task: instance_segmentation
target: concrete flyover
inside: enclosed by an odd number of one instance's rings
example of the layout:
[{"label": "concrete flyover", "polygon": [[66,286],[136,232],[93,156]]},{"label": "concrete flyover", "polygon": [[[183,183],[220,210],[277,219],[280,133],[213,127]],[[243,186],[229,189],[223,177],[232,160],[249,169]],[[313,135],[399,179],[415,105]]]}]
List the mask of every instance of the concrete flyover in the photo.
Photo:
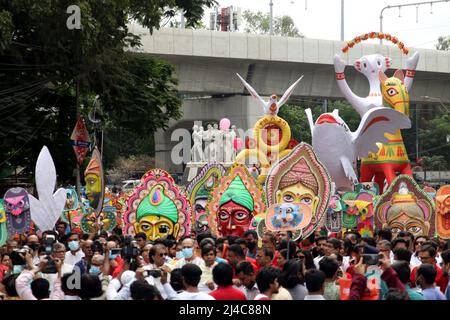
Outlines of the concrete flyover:
[{"label": "concrete flyover", "polygon": [[[395,69],[403,68],[408,57],[403,55],[397,47],[384,45],[365,43],[357,45],[346,54],[342,54],[341,50],[346,42],[303,38],[295,38],[215,31],[165,28],[154,31],[151,36],[148,31],[134,25],[130,27],[131,31],[141,35],[142,46],[139,51],[167,60],[175,66],[178,80],[178,90],[183,96],[183,119],[169,123],[169,130],[158,132],[155,137],[157,163],[162,164],[172,172],[183,172],[182,166],[173,165],[170,159],[170,150],[176,142],[170,142],[170,136],[174,128],[191,128],[194,120],[217,121],[226,116],[240,128],[246,130],[252,127],[257,118],[262,114],[261,109],[249,96],[234,73],[238,73],[245,79],[263,96],[274,94],[281,95],[299,76],[304,75],[303,79],[292,94],[291,99],[317,98],[338,99],[343,98],[336,84],[334,75],[333,56],[338,52],[348,65],[345,72],[348,84],[357,95],[366,96],[369,90],[367,80],[352,67],[354,61],[364,55],[379,53],[392,58],[392,69],[386,72],[391,75]],[[450,104],[450,51],[442,51],[410,48],[410,55],[416,51],[420,51],[420,58],[410,98],[412,104],[439,104],[439,99],[427,100],[424,96],[440,98],[443,103]]]}]

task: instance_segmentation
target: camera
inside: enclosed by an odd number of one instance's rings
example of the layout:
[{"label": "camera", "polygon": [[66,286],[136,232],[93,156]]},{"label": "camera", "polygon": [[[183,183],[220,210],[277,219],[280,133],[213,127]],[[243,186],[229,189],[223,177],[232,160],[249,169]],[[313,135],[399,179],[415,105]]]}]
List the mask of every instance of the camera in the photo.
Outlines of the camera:
[{"label": "camera", "polygon": [[48,233],[43,241],[43,245],[45,246],[45,252],[47,256],[51,255],[53,252],[53,246],[56,241],[56,239],[54,235],[50,235]]},{"label": "camera", "polygon": [[161,277],[161,270],[157,269],[153,270],[149,270],[143,272],[145,273],[143,273],[144,277],[148,277],[151,276],[155,278]]},{"label": "camera", "polygon": [[380,255],[378,254],[362,254],[363,264],[371,265],[375,265],[379,264]]},{"label": "camera", "polygon": [[138,265],[137,260],[139,253],[139,248],[137,247],[135,241],[134,244],[131,237],[126,237],[124,240],[124,245],[122,249],[121,250],[121,255],[124,260],[130,264],[130,269],[131,271],[135,271],[137,269]]},{"label": "camera", "polygon": [[22,266],[26,265],[25,256],[26,250],[24,249],[16,249],[11,252],[10,257],[13,266]]}]

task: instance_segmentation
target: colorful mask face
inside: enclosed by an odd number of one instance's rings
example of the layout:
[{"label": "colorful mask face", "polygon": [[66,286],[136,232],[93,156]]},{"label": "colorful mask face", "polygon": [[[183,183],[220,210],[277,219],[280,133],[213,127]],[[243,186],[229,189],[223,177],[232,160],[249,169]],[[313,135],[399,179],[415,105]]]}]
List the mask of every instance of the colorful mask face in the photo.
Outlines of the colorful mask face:
[{"label": "colorful mask face", "polygon": [[21,187],[9,189],[5,194],[4,199],[4,206],[6,211],[8,232],[10,235],[17,234],[22,234],[29,231],[31,221],[29,200],[27,191]]},{"label": "colorful mask face", "polygon": [[154,169],[147,172],[142,179],[142,183],[135,188],[132,195],[128,198],[126,209],[124,216],[125,229],[128,234],[134,234],[138,232],[145,232],[148,240],[155,240],[163,236],[171,235],[178,239],[183,236],[190,234],[191,220],[192,209],[186,195],[175,183],[173,179],[167,172],[160,169]]},{"label": "colorful mask face", "polygon": [[85,233],[92,233],[95,229],[95,224],[99,222],[101,226],[101,230],[107,231],[111,231],[116,225],[115,208],[105,207],[98,217],[97,216],[95,211],[91,208],[87,208],[88,214],[82,216],[81,223],[80,223],[82,231]]},{"label": "colorful mask face", "polygon": [[266,192],[268,196],[268,201],[271,206],[276,203],[298,203],[303,205],[311,211],[311,219],[309,223],[303,230],[303,238],[308,237],[322,222],[325,217],[326,212],[331,193],[331,184],[330,179],[325,167],[319,162],[310,145],[304,143],[300,143],[286,156],[274,164],[270,170],[266,182]]},{"label": "colorful mask face", "polygon": [[357,227],[357,223],[358,209],[356,206],[355,201],[357,197],[357,192],[347,192],[342,195],[343,210],[342,227],[345,229],[354,229]]},{"label": "colorful mask face", "polygon": [[101,211],[103,204],[104,188],[103,173],[103,169],[101,159],[101,155],[96,147],[93,152],[91,160],[88,165],[84,173],[86,185],[86,195],[89,201],[90,206],[99,214]]},{"label": "colorful mask face", "polygon": [[217,188],[211,193],[207,208],[209,218],[209,222],[213,232],[222,236],[235,235],[242,237],[244,232],[249,229],[250,223],[255,215],[265,211],[264,195],[260,186],[251,176],[245,166],[240,164],[234,164],[227,175],[223,176]]},{"label": "colorful mask face", "polygon": [[364,191],[360,191],[355,201],[355,205],[358,210],[357,223],[357,231],[364,237],[373,237],[373,228],[374,224],[373,209],[373,205],[375,198],[372,194]]},{"label": "colorful mask face", "polygon": [[76,191],[73,189],[66,189],[66,196],[67,196],[66,200],[66,204],[64,210],[65,211],[76,210],[78,206],[78,197]]},{"label": "colorful mask face", "polygon": [[436,194],[436,229],[438,236],[444,239],[450,239],[450,185],[446,185],[441,187]]},{"label": "colorful mask face", "polygon": [[0,246],[3,246],[6,242],[8,238],[8,234],[6,224],[6,214],[4,206],[4,202],[1,198],[0,201]]},{"label": "colorful mask face", "polygon": [[425,235],[433,236],[434,232],[434,204],[428,196],[417,184],[413,179],[406,175],[400,175],[394,181],[387,191],[380,197],[375,206],[374,210],[376,218],[377,227],[390,227],[394,238],[401,231],[410,231],[414,236]]},{"label": "colorful mask face", "polygon": [[312,218],[311,209],[310,207],[302,203],[284,203],[280,204],[276,204],[269,208],[265,221],[266,224],[269,230],[274,231],[294,231],[303,228],[309,224]]},{"label": "colorful mask face", "polygon": [[206,208],[207,203],[210,192],[218,186],[220,180],[226,172],[222,165],[215,163],[211,163],[204,166],[196,177],[191,181],[186,190],[189,195],[189,201],[193,204],[195,215],[194,213],[192,222],[194,226],[196,234],[208,231],[209,230],[208,219]]}]

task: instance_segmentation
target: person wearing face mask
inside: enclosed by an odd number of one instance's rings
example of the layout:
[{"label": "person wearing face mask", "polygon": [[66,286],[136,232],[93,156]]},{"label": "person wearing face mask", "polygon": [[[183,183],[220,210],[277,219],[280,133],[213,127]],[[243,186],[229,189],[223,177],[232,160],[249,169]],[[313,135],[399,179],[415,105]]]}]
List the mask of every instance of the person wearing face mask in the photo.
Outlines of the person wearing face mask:
[{"label": "person wearing face mask", "polygon": [[183,258],[176,262],[175,267],[176,268],[181,268],[187,263],[192,263],[197,265],[201,268],[204,263],[203,259],[197,256],[195,256],[194,251],[194,245],[195,243],[193,239],[189,238],[185,238],[181,243]]},{"label": "person wearing face mask", "polygon": [[27,239],[27,245],[31,250],[32,248],[33,261],[33,265],[37,266],[40,262],[38,251],[39,245],[40,247],[39,239],[37,235],[29,235]]},{"label": "person wearing face mask", "polygon": [[65,258],[64,260],[66,264],[74,266],[80,261],[81,261],[85,254],[83,252],[80,247],[80,238],[79,234],[75,233],[71,233],[68,238],[68,242],[69,251],[65,253]]}]

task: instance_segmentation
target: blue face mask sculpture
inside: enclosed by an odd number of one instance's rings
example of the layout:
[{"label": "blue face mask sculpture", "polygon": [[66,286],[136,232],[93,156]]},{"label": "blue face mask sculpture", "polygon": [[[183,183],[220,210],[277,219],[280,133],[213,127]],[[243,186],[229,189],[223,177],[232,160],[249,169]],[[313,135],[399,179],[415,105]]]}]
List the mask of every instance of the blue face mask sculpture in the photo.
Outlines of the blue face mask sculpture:
[{"label": "blue face mask sculpture", "polygon": [[300,210],[299,206],[291,203],[284,203],[279,206],[275,208],[275,213],[271,219],[272,225],[276,228],[282,229],[283,228],[289,228],[296,229],[303,219],[303,214]]}]

